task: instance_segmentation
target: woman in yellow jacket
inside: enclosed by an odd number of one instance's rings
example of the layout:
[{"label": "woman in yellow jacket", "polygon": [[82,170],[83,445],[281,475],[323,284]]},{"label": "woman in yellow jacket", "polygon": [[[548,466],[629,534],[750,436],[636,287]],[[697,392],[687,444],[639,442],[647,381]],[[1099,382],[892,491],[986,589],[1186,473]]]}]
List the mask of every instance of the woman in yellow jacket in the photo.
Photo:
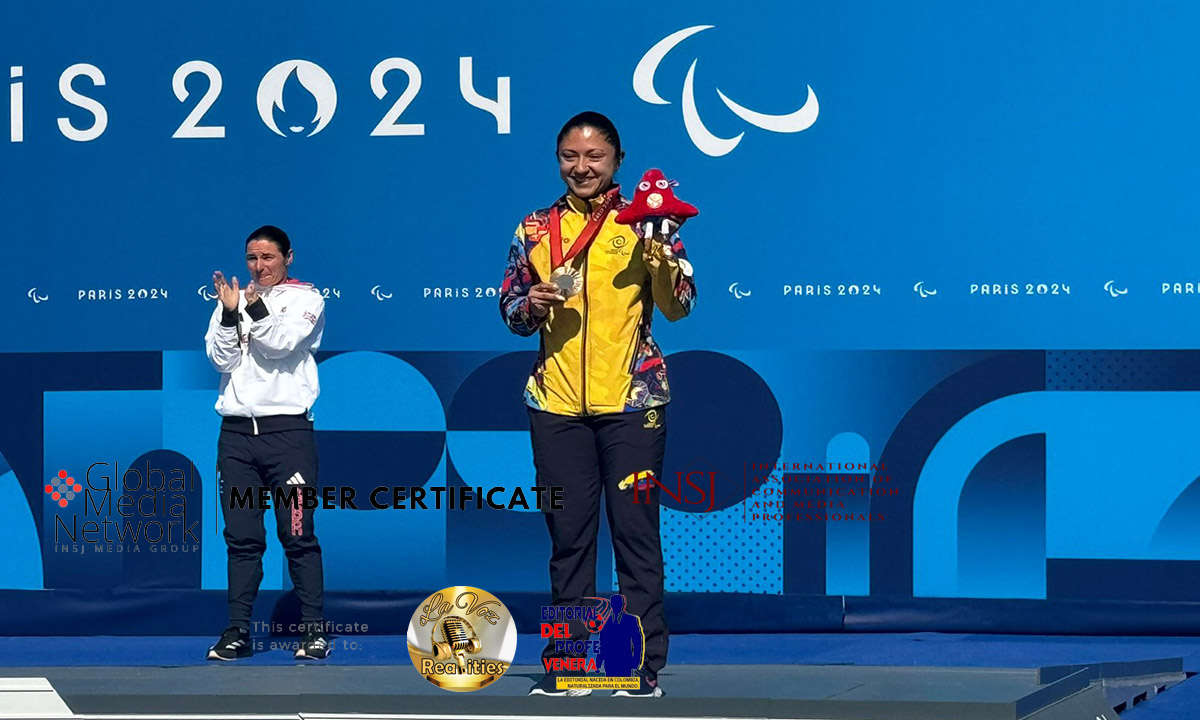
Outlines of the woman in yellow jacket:
[{"label": "woman in yellow jacket", "polygon": [[[662,235],[657,222],[653,234],[615,222],[616,214],[629,204],[612,180],[624,156],[617,130],[605,116],[588,111],[568,120],[557,137],[557,157],[567,193],[548,208],[529,214],[518,227],[510,249],[500,300],[502,318],[513,332],[525,336],[540,332],[540,354],[525,387],[538,485],[564,487],[564,508],[545,513],[552,544],[550,574],[554,606],[579,605],[596,594],[596,555],[600,496],[603,489],[612,534],[620,591],[628,600],[627,612],[641,618],[645,636],[639,690],[617,691],[619,695],[661,697],[656,674],[667,661],[668,631],[663,612],[663,564],[659,530],[658,488],[653,479],[661,477],[666,436],[666,406],[670,398],[663,356],[650,332],[654,306],[673,322],[690,313],[696,296],[692,270],[672,222]],[[548,672],[530,694],[581,695],[588,691],[559,691],[556,672]],[[542,654],[545,659],[573,655],[555,652],[553,639]],[[572,639],[588,639],[580,625]]]}]

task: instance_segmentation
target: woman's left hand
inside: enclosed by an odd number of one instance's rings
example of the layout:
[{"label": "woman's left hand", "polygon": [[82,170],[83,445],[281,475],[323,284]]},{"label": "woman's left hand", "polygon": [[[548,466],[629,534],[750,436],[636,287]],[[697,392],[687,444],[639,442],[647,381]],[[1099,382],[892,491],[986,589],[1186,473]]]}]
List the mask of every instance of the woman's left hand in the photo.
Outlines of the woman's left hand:
[{"label": "woman's left hand", "polygon": [[657,242],[669,246],[670,239],[682,224],[683,220],[673,217],[665,217],[648,220],[641,224],[640,228],[644,244],[644,251],[649,255],[652,251],[653,243]]},{"label": "woman's left hand", "polygon": [[260,299],[255,282],[251,280],[244,289],[244,293],[246,300],[246,304],[248,305],[253,303]]}]

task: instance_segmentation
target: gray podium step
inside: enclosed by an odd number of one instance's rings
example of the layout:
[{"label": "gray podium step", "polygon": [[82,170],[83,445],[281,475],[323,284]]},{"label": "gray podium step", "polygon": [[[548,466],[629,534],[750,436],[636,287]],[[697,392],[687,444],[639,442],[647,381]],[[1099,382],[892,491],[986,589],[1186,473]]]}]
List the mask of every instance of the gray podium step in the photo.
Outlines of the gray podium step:
[{"label": "gray podium step", "polygon": [[524,695],[542,668],[516,665],[496,684],[474,693],[451,693],[433,687],[408,666],[239,666],[235,664],[182,667],[102,667],[0,668],[0,678],[44,678],[76,717],[135,718],[139,716],[206,718],[255,715],[265,718],[328,720],[341,717],[428,720],[510,720],[561,717],[615,720],[622,718],[751,718],[828,720],[1117,720],[1113,708],[1154,694],[1185,679],[1180,658],[1051,668],[888,667],[843,665],[683,665],[659,676],[668,696],[657,699],[617,698],[597,693],[583,699]]}]

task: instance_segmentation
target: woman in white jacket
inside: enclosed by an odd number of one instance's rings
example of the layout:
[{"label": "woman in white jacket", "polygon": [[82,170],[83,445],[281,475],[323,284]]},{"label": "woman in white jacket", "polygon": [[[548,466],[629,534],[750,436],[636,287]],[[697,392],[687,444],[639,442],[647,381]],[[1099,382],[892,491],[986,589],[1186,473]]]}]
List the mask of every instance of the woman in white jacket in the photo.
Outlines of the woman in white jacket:
[{"label": "woman in white jacket", "polygon": [[304,486],[316,490],[318,465],[311,410],[320,390],[314,354],[319,347],[324,327],[324,298],[315,288],[287,276],[293,257],[289,236],[275,226],[264,226],[251,233],[246,242],[246,263],[251,278],[242,291],[235,276],[230,284],[219,271],[212,276],[218,299],[206,336],[206,354],[221,378],[216,410],[223,417],[218,449],[218,478],[228,554],[228,590],[230,625],[207,653],[210,660],[232,660],[252,654],[249,633],[252,606],[263,576],[261,559],[266,547],[262,505],[258,502],[260,486],[272,492],[295,490],[296,503],[273,502],[278,532],[301,611],[302,639],[294,657],[323,659],[331,651],[323,623],[323,575],[321,551],[313,529],[313,509],[304,509],[299,501]]}]

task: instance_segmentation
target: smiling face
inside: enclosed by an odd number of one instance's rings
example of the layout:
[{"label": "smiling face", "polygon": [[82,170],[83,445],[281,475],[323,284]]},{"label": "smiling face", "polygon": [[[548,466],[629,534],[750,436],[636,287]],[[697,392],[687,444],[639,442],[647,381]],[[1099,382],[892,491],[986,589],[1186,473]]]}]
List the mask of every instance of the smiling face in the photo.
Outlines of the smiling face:
[{"label": "smiling face", "polygon": [[264,288],[280,284],[287,279],[288,267],[292,260],[292,254],[290,250],[285,256],[274,241],[263,239],[255,239],[248,243],[246,249],[246,257],[247,267],[251,277],[257,285]]},{"label": "smiling face", "polygon": [[559,144],[557,154],[560,165],[560,174],[571,193],[584,200],[594,198],[608,190],[621,161],[615,149],[596,128],[587,125],[571,129]]}]

